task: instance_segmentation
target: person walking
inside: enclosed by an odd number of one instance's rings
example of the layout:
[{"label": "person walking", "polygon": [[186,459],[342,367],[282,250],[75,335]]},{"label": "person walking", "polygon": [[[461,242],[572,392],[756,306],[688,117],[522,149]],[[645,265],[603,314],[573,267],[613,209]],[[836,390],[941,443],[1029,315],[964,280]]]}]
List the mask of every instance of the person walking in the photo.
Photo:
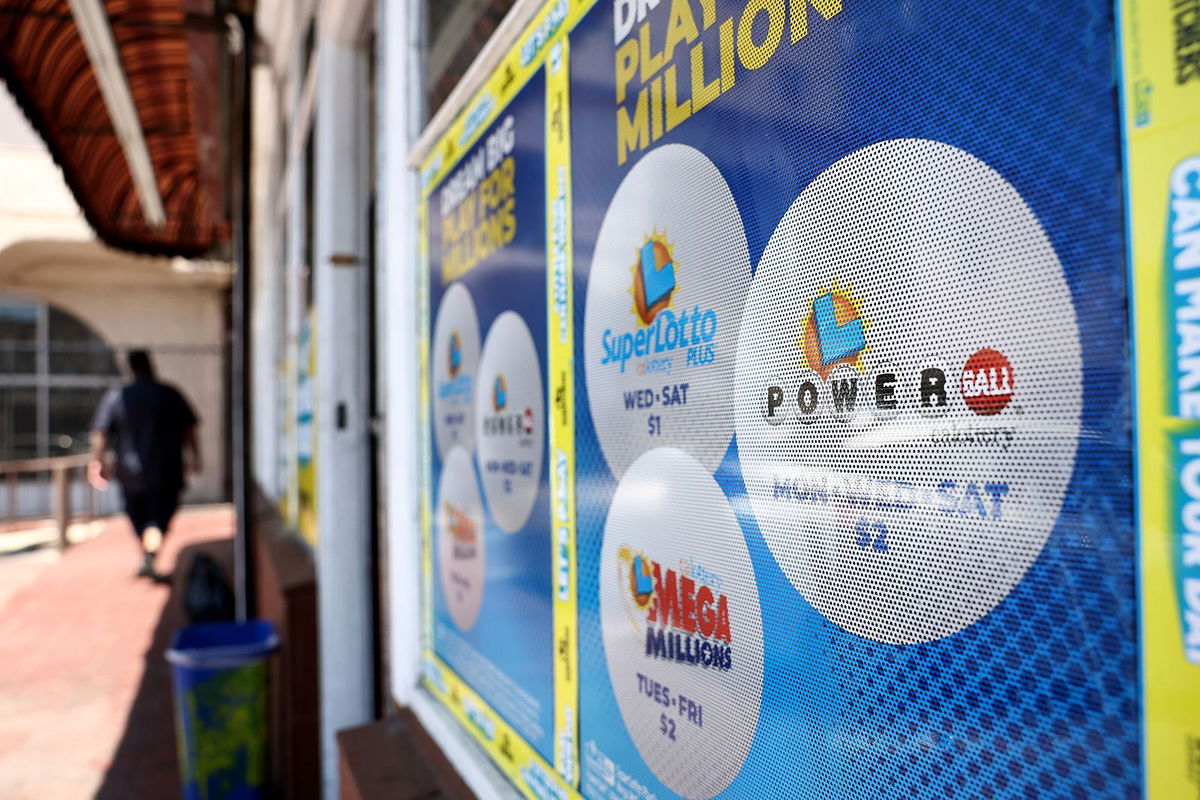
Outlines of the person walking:
[{"label": "person walking", "polygon": [[[185,468],[195,475],[203,468],[197,433],[198,417],[178,389],[157,380],[149,354],[144,350],[131,350],[127,358],[132,381],[109,391],[98,405],[91,428],[91,461],[88,467],[88,481],[98,489],[105,489],[113,472],[122,490],[124,508],[141,543],[144,558],[136,574],[158,580],[162,578],[154,569],[154,560],[179,503],[179,496],[185,485]],[[110,446],[115,452],[115,465],[111,468],[106,458]]]}]

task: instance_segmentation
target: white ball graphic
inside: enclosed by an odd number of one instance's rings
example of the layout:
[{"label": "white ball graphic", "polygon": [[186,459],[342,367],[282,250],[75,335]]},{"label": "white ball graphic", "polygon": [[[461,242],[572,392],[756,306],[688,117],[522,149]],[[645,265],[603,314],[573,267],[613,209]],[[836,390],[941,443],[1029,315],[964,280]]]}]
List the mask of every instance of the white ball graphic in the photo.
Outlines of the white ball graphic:
[{"label": "white ball graphic", "polygon": [[600,564],[600,610],[607,667],[623,721],[642,758],[658,778],[676,794],[696,800],[706,800],[724,791],[738,774],[748,754],[757,727],[763,680],[763,638],[757,586],[742,531],[723,492],[703,465],[681,450],[660,447],[644,454],[626,470],[609,509]]},{"label": "white ball graphic", "polygon": [[738,324],[750,277],[750,259],[741,215],[725,180],[710,159],[692,147],[672,143],[649,152],[629,171],[612,198],[599,232],[587,281],[583,350],[589,404],[600,445],[612,473],[619,478],[642,452],[660,446],[676,447],[690,453],[711,472],[720,462],[733,435],[732,383]]},{"label": "white ball graphic", "polygon": [[474,415],[476,428],[477,457],[487,505],[494,521],[504,532],[513,533],[525,526],[536,500],[545,447],[545,402],[538,355],[533,337],[523,318],[514,312],[506,311],[496,318],[488,332],[479,366]]},{"label": "white ball graphic", "polygon": [[482,603],[485,577],[486,535],[482,507],[470,455],[462,447],[455,447],[448,454],[439,480],[435,517],[439,575],[444,599],[456,626],[463,631],[469,631],[476,623]]},{"label": "white ball graphic", "polygon": [[1011,184],[978,158],[944,143],[909,139],[880,142],[837,161],[805,188],[778,225],[761,258],[743,313],[735,380],[739,455],[751,503],[766,542],[793,585],[821,613],[846,631],[887,644],[939,640],[971,625],[1005,599],[1041,551],[1058,517],[1075,464],[1082,400],[1081,350],[1073,300],[1056,253],[1036,217]]},{"label": "white ball graphic", "polygon": [[458,444],[470,452],[474,444],[473,409],[476,373],[480,350],[479,322],[470,292],[460,283],[455,282],[449,286],[439,305],[431,345],[431,384],[435,440],[439,456],[445,459],[449,450]]}]

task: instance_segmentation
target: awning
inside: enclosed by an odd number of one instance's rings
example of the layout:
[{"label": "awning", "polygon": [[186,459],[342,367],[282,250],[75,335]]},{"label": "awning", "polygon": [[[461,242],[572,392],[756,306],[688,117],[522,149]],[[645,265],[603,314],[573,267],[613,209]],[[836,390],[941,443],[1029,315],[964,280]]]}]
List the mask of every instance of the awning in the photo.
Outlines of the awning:
[{"label": "awning", "polygon": [[[229,240],[230,220],[226,190],[229,160],[227,116],[221,109],[227,80],[226,25],[216,11],[216,0],[0,0],[0,74],[33,126],[39,131],[90,225],[106,244],[130,251],[153,254],[192,256],[217,253]],[[111,113],[113,87],[123,73],[133,110],[115,123]],[[113,44],[119,65],[97,69],[97,41],[106,39]],[[83,35],[72,11],[82,12],[90,5],[96,11]]]}]

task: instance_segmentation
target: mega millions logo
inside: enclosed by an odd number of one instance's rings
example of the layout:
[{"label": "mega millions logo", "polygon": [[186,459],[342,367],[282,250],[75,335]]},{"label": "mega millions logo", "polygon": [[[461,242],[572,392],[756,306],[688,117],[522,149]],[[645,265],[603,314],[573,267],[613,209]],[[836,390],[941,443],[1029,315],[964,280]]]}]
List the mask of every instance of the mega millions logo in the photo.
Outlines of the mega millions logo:
[{"label": "mega millions logo", "polygon": [[1004,352],[987,346],[976,349],[957,371],[945,364],[930,364],[906,374],[887,362],[868,365],[866,356],[871,349],[866,335],[870,324],[862,315],[864,300],[835,284],[832,289],[821,291],[811,302],[801,327],[800,352],[801,373],[798,385],[788,386],[772,383],[766,387],[765,420],[774,426],[793,416],[807,424],[829,415],[845,420],[866,409],[881,417],[891,417],[907,406],[929,413],[945,412],[955,402],[950,381],[958,379],[958,393],[966,407],[979,416],[995,416],[1007,408],[1014,396],[1015,370]]},{"label": "mega millions logo", "polygon": [[457,330],[452,330],[448,340],[448,346],[447,359],[448,373],[451,379],[456,378],[462,367],[463,359],[461,336]]},{"label": "mega millions logo", "polygon": [[527,407],[522,411],[509,411],[509,391],[505,376],[498,372],[493,381],[492,398],[492,408],[494,413],[485,417],[483,421],[484,434],[491,436],[510,436],[531,437],[534,432],[534,413],[532,407]]},{"label": "mega millions logo", "polygon": [[448,501],[443,503],[447,521],[447,526],[453,546],[453,556],[457,559],[467,559],[474,558],[477,550],[478,532],[475,522],[470,515],[464,512]]},{"label": "mega millions logo", "polygon": [[675,259],[675,248],[665,233],[654,232],[645,238],[638,250],[632,267],[631,308],[631,327],[621,332],[606,327],[602,337],[603,355],[602,364],[617,364],[623,373],[630,359],[639,359],[638,373],[671,372],[677,353],[685,353],[685,366],[700,366],[714,363],[716,357],[713,343],[717,332],[718,322],[716,310],[695,305],[691,308],[674,308],[673,304],[678,290],[681,270]]},{"label": "mega millions logo", "polygon": [[637,634],[645,637],[645,653],[647,657],[723,671],[732,669],[732,631],[728,598],[719,590],[720,577],[695,565],[680,565],[680,570],[666,567],[639,551],[623,545],[618,552],[618,581],[630,600],[630,620]]}]

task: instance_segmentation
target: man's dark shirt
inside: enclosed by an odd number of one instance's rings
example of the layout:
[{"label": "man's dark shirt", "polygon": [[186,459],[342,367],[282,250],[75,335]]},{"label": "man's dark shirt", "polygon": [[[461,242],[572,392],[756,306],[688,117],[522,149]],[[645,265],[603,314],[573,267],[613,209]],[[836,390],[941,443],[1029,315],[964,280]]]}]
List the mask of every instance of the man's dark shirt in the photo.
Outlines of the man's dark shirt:
[{"label": "man's dark shirt", "polygon": [[186,433],[197,423],[197,416],[182,395],[173,387],[150,379],[140,378],[124,386],[115,388],[105,396],[97,410],[92,428],[108,435],[117,455],[116,478],[127,492],[164,491],[178,492],[184,485],[182,451]]}]

